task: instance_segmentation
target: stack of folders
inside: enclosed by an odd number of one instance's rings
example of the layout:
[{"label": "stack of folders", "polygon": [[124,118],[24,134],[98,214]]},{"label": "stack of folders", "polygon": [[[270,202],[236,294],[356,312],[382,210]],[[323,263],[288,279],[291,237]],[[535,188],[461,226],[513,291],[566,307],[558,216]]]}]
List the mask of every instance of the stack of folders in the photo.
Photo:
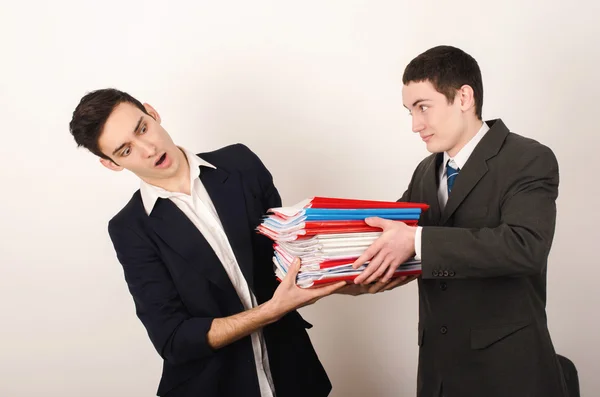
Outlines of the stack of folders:
[{"label": "stack of folders", "polygon": [[[351,268],[354,262],[382,233],[382,229],[370,226],[363,220],[370,217],[378,217],[405,223],[412,226],[416,225],[423,211],[428,210],[428,205],[418,203],[374,201],[320,197],[313,197],[290,207],[273,208],[258,227],[258,232],[274,240],[274,255],[273,259],[276,277],[282,281],[295,257],[301,258],[301,266],[296,283],[303,289],[344,280],[351,281],[365,269],[368,262],[357,269]],[[399,266],[393,277],[421,274],[421,262],[412,258]]]}]

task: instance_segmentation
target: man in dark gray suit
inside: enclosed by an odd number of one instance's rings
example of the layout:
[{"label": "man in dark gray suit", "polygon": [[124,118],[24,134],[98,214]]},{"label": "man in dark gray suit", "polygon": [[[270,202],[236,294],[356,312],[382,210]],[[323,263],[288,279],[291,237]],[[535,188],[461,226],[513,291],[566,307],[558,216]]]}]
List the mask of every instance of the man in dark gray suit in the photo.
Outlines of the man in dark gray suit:
[{"label": "man in dark gray suit", "polygon": [[388,283],[395,269],[412,255],[421,258],[423,272],[419,279],[419,318],[418,331],[419,357],[417,394],[421,397],[565,397],[567,391],[547,326],[545,307],[547,260],[554,234],[559,180],[558,164],[552,150],[538,142],[510,132],[501,119],[482,122],[483,85],[480,70],[476,61],[462,50],[447,46],[439,46],[424,52],[409,63],[404,73],[403,101],[412,116],[413,131],[419,134],[432,154],[417,165],[407,190],[399,201],[422,202],[431,205],[416,227],[377,218],[368,220],[369,224],[383,228],[383,235],[356,261],[355,266],[370,260],[369,266],[355,283],[366,285],[377,282],[375,289],[386,290],[408,281],[400,279]]}]

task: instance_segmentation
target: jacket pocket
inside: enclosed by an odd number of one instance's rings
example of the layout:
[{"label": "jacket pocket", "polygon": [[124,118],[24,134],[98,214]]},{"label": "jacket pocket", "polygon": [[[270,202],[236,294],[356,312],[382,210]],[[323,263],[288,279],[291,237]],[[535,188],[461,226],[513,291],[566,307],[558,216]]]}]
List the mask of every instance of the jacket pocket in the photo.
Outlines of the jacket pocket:
[{"label": "jacket pocket", "polygon": [[530,322],[521,322],[519,323],[515,323],[491,327],[481,328],[475,328],[471,329],[471,349],[484,349],[522,330],[530,325]]}]

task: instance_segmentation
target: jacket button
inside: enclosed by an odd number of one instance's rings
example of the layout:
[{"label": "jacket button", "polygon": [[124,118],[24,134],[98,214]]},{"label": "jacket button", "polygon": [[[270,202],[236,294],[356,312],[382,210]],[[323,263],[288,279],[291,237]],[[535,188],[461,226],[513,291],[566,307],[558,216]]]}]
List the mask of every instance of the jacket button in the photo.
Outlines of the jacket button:
[{"label": "jacket button", "polygon": [[442,326],[440,329],[440,331],[442,334],[446,334],[447,332],[447,328],[446,326]]},{"label": "jacket button", "polygon": [[446,269],[443,273],[443,276],[448,277],[449,273]]},{"label": "jacket button", "polygon": [[450,271],[449,274],[450,277],[454,277],[455,276],[455,272],[454,271]]},{"label": "jacket button", "polygon": [[436,277],[438,276],[438,271],[436,270],[435,269],[432,273],[433,276]]},{"label": "jacket button", "polygon": [[444,291],[447,289],[447,284],[445,282],[441,282],[440,287],[441,290]]}]

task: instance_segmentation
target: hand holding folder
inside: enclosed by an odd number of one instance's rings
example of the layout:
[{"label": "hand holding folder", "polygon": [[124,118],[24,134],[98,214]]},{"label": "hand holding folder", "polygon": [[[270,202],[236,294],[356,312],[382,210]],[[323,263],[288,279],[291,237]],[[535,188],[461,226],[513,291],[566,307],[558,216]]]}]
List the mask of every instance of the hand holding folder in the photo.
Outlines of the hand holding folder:
[{"label": "hand holding folder", "polygon": [[330,295],[346,285],[346,282],[340,282],[308,290],[299,288],[296,283],[296,279],[300,269],[300,260],[295,260],[290,267],[287,275],[282,279],[271,300],[266,303],[270,305],[275,313],[285,313],[314,303],[324,297]]},{"label": "hand holding folder", "polygon": [[[317,197],[303,201],[292,207],[273,208],[258,227],[258,232],[274,240],[274,252],[273,262],[277,279],[282,280],[286,275],[295,258],[300,258],[302,262],[297,278],[297,285],[307,288],[339,281],[354,281],[369,265],[352,266],[359,257],[381,237],[381,228],[367,223],[365,219],[379,216],[390,222],[413,226],[417,223],[421,213],[429,207],[425,204],[359,200]],[[390,277],[396,277],[421,274],[420,262],[408,257],[401,265],[397,267]]]},{"label": "hand holding folder", "polygon": [[[385,283],[395,276],[398,269],[404,266],[405,261],[415,256],[415,228],[388,220],[375,218],[367,220],[369,224],[376,227],[380,227],[383,231],[378,239],[355,260],[352,266],[353,269],[362,269],[361,274],[355,278],[355,283],[360,284],[369,284],[377,280],[380,280]],[[382,255],[378,255],[382,252],[385,252],[385,261]],[[365,263],[369,264],[365,267]]]}]

